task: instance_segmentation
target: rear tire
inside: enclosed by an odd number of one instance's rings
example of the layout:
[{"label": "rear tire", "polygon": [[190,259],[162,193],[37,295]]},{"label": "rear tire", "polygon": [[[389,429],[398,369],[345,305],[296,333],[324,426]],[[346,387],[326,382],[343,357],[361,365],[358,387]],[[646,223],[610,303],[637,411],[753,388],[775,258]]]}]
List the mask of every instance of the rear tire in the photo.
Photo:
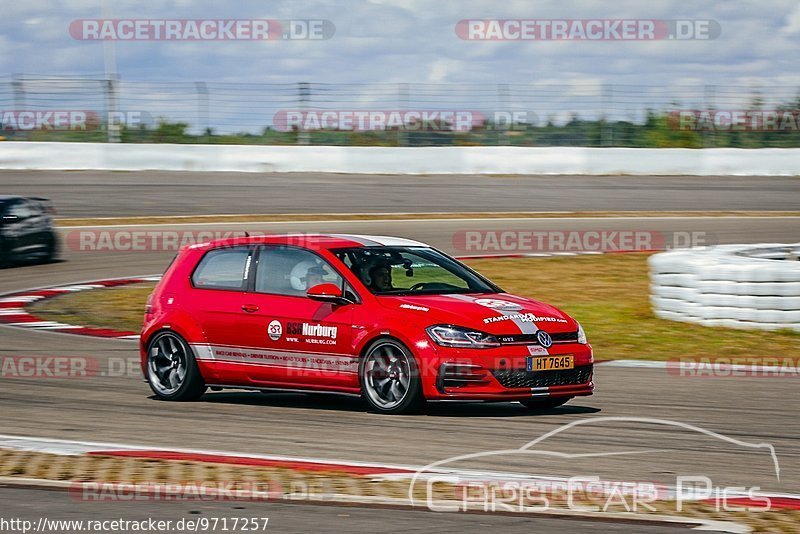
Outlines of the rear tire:
[{"label": "rear tire", "polygon": [[532,399],[519,401],[522,405],[529,409],[536,410],[552,409],[563,405],[574,397],[557,397],[555,398],[550,398]]},{"label": "rear tire", "polygon": [[201,397],[205,392],[206,386],[198,368],[191,347],[176,333],[169,331],[164,331],[155,335],[148,344],[146,363],[146,374],[147,382],[157,397],[164,400],[179,401],[192,401]]},{"label": "rear tire", "polygon": [[51,263],[55,261],[57,257],[58,251],[58,246],[55,234],[51,232],[45,239],[45,249],[43,255],[43,262],[47,263]]},{"label": "rear tire", "polygon": [[417,412],[424,404],[420,374],[414,355],[402,344],[394,339],[384,338],[375,341],[369,346],[359,364],[359,374],[363,396],[373,410],[385,414],[401,414]]}]

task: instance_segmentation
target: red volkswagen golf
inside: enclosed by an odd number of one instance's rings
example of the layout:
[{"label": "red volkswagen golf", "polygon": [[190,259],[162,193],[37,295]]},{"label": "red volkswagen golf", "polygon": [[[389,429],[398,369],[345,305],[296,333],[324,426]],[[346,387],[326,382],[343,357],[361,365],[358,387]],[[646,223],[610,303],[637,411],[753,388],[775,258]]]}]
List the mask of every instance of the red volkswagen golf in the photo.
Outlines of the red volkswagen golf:
[{"label": "red volkswagen golf", "polygon": [[576,396],[593,394],[592,350],[579,323],[547,303],[509,294],[462,263],[422,243],[398,238],[346,235],[285,235],[240,238],[193,245],[181,250],[148,300],[141,337],[142,368],[148,383],[159,399],[194,400],[206,391],[227,388],[341,393],[363,396],[375,411],[387,413],[410,412],[427,401],[454,400],[517,401],[530,408],[552,408]]}]

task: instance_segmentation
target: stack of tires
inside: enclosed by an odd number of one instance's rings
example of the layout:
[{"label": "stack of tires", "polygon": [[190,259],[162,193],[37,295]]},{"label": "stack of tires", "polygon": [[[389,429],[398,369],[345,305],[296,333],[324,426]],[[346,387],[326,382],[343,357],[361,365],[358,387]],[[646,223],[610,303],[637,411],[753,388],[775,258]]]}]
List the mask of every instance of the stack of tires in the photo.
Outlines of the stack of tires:
[{"label": "stack of tires", "polygon": [[653,255],[650,259],[651,302],[656,316],[665,319],[734,328],[754,328],[770,330],[791,329],[800,332],[800,244],[759,244],[755,245],[726,245],[669,251]]}]

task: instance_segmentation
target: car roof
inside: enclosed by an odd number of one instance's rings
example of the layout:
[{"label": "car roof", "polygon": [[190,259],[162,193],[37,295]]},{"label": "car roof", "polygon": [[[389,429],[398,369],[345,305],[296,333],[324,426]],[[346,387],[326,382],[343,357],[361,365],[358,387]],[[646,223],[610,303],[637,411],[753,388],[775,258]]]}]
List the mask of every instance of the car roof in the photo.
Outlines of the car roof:
[{"label": "car roof", "polygon": [[288,234],[262,235],[223,239],[191,245],[187,248],[215,248],[223,246],[249,245],[258,244],[292,245],[313,250],[345,248],[390,246],[403,247],[428,247],[429,245],[421,242],[397,237],[350,234],[302,234]]},{"label": "car roof", "polygon": [[12,200],[21,199],[41,201],[48,201],[50,200],[45,198],[39,197],[28,197],[17,195],[0,195],[0,202],[3,202]]}]

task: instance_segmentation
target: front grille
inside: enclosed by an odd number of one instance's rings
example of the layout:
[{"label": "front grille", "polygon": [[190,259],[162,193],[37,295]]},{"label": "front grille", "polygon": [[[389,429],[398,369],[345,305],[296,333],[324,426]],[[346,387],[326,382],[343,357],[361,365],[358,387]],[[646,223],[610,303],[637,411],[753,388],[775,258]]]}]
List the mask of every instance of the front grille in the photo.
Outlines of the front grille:
[{"label": "front grille", "polygon": [[[502,344],[523,344],[538,345],[539,343],[535,333],[531,334],[520,334],[498,335],[496,336]],[[577,342],[578,336],[577,331],[572,332],[550,333],[553,343],[572,343]]]},{"label": "front grille", "polygon": [[589,382],[593,367],[591,364],[586,366],[581,366],[570,369],[539,371],[532,372],[521,369],[508,369],[492,370],[492,373],[504,388],[533,388],[553,386],[572,385],[583,384]]}]

